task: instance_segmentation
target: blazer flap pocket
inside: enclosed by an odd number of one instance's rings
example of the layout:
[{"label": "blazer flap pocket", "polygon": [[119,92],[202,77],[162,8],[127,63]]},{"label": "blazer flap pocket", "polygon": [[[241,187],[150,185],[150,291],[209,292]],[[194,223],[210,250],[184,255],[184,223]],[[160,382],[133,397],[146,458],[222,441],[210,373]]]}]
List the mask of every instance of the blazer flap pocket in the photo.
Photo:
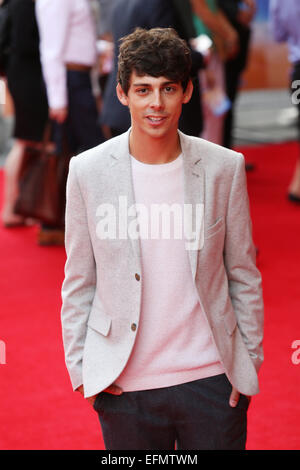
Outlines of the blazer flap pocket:
[{"label": "blazer flap pocket", "polygon": [[224,317],[224,321],[226,330],[229,335],[232,335],[236,327],[237,323],[237,321],[234,313],[227,313]]},{"label": "blazer flap pocket", "polygon": [[107,336],[109,333],[111,325],[111,319],[103,310],[98,308],[94,306],[91,311],[90,314],[88,322],[88,326],[98,332],[105,336]]}]

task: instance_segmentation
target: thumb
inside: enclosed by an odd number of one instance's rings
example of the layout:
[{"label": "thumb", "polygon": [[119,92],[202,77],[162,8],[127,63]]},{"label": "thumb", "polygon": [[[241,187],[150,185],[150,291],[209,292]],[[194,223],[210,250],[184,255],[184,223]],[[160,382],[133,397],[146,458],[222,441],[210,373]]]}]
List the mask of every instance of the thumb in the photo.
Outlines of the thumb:
[{"label": "thumb", "polygon": [[114,395],[121,395],[123,392],[123,390],[118,386],[114,384],[113,384],[108,387],[108,388],[103,391],[105,391]]},{"label": "thumb", "polygon": [[233,386],[229,401],[230,406],[232,407],[236,407],[238,403],[240,394],[237,389],[236,390]]}]

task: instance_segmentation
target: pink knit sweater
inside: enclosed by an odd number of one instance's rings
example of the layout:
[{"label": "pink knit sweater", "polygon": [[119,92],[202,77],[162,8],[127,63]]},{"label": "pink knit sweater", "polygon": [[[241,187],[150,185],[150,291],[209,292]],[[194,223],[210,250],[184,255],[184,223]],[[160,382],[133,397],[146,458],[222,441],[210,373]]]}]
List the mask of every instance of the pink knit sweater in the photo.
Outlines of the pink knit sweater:
[{"label": "pink knit sweater", "polygon": [[132,157],[132,173],[136,203],[143,206],[143,215],[139,216],[140,228],[145,221],[145,208],[148,214],[147,224],[141,232],[142,284],[142,299],[141,312],[136,341],[128,363],[116,382],[125,391],[136,391],[171,386],[219,374],[224,372],[206,317],[201,308],[193,280],[184,238],[178,236],[173,222],[169,234],[157,233],[156,219],[151,216],[155,204],[176,204],[183,207],[183,158],[181,154],[177,159],[169,163],[153,165],[141,163]]}]

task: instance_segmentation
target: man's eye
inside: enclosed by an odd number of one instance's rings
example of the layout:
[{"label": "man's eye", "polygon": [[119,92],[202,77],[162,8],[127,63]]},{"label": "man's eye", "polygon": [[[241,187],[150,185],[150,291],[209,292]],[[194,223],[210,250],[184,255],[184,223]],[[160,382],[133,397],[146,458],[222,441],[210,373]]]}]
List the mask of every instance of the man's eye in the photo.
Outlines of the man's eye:
[{"label": "man's eye", "polygon": [[144,89],[137,89],[137,93],[142,94],[146,94],[148,90],[147,88],[142,88]]},{"label": "man's eye", "polygon": [[167,86],[169,87],[165,87],[165,91],[168,93],[174,92],[175,90],[175,88],[171,86]]}]

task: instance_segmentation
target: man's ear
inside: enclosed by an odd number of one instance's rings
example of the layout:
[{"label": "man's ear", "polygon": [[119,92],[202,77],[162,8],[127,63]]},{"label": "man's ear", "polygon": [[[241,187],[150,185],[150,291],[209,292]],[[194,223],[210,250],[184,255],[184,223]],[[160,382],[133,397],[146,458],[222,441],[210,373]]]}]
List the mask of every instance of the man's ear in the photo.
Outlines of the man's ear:
[{"label": "man's ear", "polygon": [[192,96],[193,90],[193,84],[191,80],[190,79],[187,85],[186,89],[184,93],[183,100],[183,104],[185,104],[189,102]]},{"label": "man's ear", "polygon": [[128,97],[123,90],[120,84],[121,83],[118,83],[116,88],[116,92],[119,100],[124,106],[128,106]]}]

